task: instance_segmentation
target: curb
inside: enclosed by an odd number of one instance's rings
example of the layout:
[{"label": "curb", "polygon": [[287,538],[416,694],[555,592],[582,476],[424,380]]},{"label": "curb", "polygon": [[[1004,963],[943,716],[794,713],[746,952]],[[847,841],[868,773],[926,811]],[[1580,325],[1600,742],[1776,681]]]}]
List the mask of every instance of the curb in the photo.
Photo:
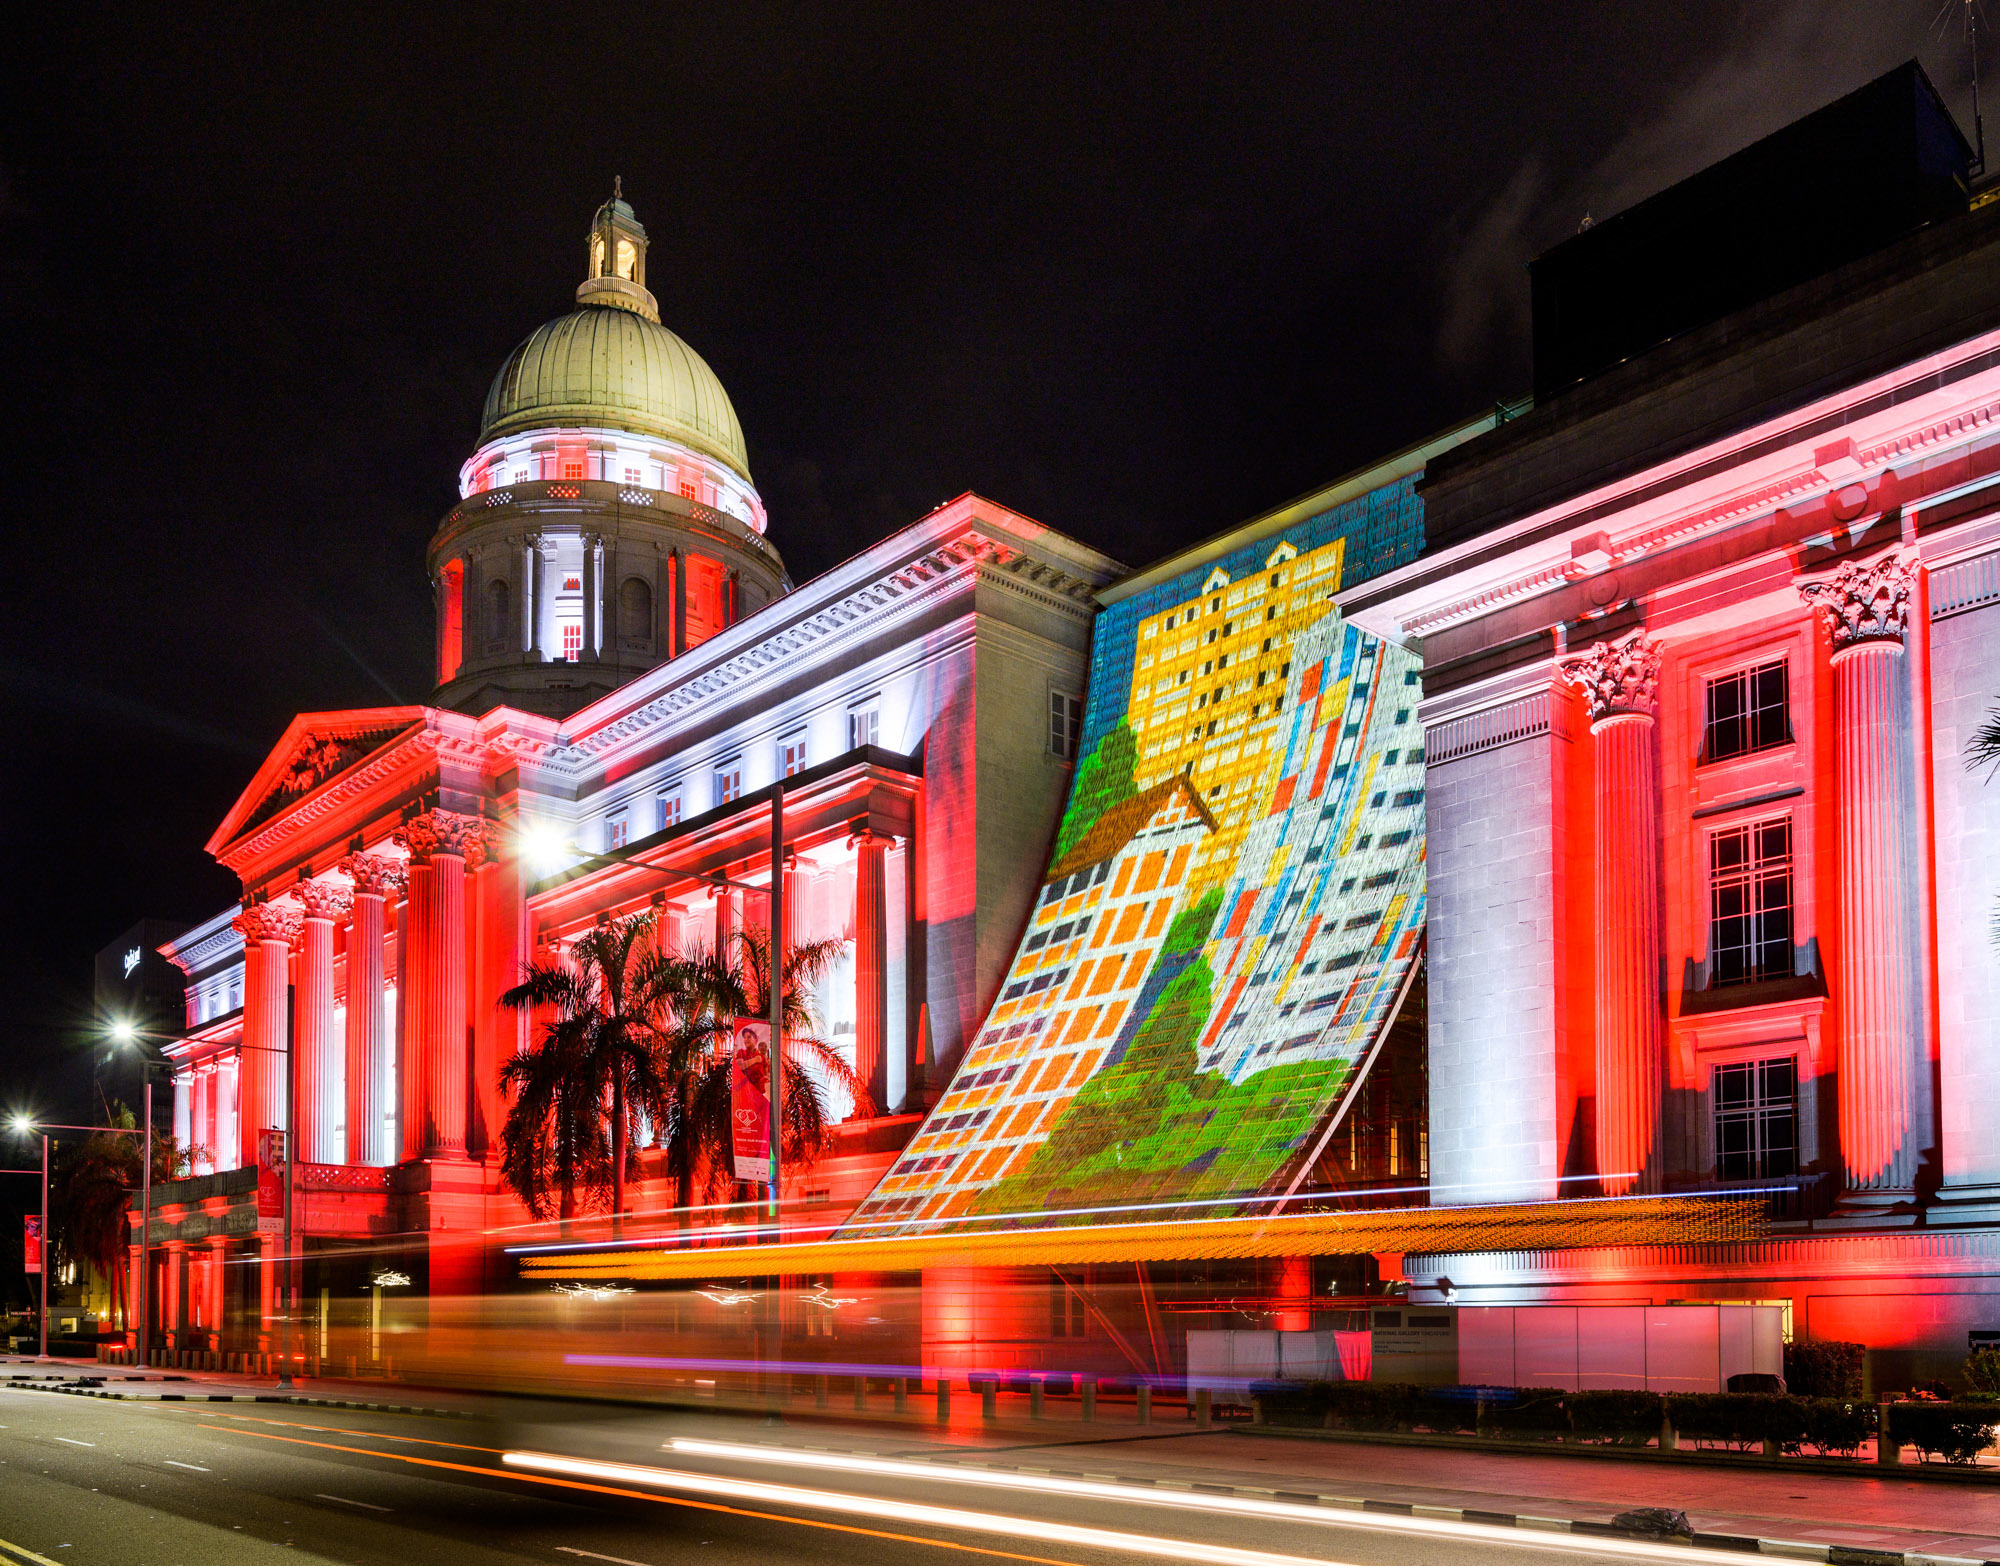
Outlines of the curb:
[{"label": "curb", "polygon": [[450,1418],[471,1417],[462,1410],[356,1400],[273,1393],[144,1393],[113,1391],[91,1386],[38,1384],[30,1382],[16,1389],[129,1402],[216,1403],[260,1403],[331,1408]]},{"label": "curb", "polygon": [[1665,1538],[1605,1522],[1409,1503],[1296,1490],[1167,1479],[1137,1478],[1100,1471],[993,1462],[952,1456],[920,1457],[913,1460],[956,1466],[1110,1482],[1126,1486],[1230,1496],[1339,1510],[1455,1521],[1533,1531],[1681,1544],[1735,1554],[1758,1554],[1842,1566],[2000,1566],[2000,1561],[1922,1551],[1895,1551],[1728,1534],[1695,1532],[1690,1536]]}]

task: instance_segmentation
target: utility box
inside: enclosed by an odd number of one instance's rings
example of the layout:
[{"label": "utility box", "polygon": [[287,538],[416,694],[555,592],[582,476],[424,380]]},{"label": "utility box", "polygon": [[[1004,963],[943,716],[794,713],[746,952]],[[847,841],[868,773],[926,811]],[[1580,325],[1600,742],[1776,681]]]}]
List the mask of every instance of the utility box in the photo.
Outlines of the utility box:
[{"label": "utility box", "polygon": [[1783,1374],[1783,1305],[1726,1305],[1576,1306],[1561,1305],[1464,1307],[1457,1309],[1458,1382],[1467,1385],[1561,1388],[1565,1390],[1644,1389],[1665,1392],[1720,1392],[1733,1374]]}]

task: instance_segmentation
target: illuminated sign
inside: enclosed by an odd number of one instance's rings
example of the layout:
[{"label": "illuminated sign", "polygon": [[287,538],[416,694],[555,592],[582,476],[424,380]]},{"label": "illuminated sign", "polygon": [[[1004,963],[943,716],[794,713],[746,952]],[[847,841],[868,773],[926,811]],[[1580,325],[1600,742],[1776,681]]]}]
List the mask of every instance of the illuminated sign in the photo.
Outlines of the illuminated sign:
[{"label": "illuminated sign", "polygon": [[1116,602],[1097,617],[1081,758],[1039,898],[999,997],[941,1101],[845,1231],[881,1235],[963,1216],[1059,1213],[1126,1203],[1220,1202],[1283,1189],[1305,1170],[1361,1080],[1419,962],[1425,912],[1424,781],[1418,657],[1345,624],[1330,596],[1340,587],[1411,560],[1421,544],[1421,507],[1408,476]]},{"label": "illuminated sign", "polygon": [[141,962],[141,949],[136,946],[125,951],[123,958],[123,973],[128,979]]}]

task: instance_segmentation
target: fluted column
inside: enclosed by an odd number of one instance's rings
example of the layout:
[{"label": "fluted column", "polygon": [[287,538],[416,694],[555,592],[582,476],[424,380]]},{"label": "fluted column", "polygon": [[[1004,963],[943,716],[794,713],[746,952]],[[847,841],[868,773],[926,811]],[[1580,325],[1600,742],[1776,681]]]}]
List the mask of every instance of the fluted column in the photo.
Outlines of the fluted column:
[{"label": "fluted column", "polygon": [[1818,609],[1831,637],[1834,679],[1840,930],[1834,984],[1839,1016],[1838,1124],[1847,1186],[1858,1191],[1913,1189],[1923,1148],[1936,1145],[1928,1055],[1921,1022],[1921,920],[1918,900],[1917,809],[1904,638],[1913,574],[1909,564],[1892,554],[1861,565],[1850,561],[1828,578],[1798,584],[1801,594]]},{"label": "fluted column", "polygon": [[416,1156],[459,1155],[465,1150],[469,1080],[467,1075],[465,873],[469,862],[476,867],[484,853],[488,825],[481,818],[433,810],[410,820],[394,836],[411,853],[410,882],[412,989],[407,1037],[413,1042],[410,1076],[416,1078],[405,1100],[413,1110]]},{"label": "fluted column", "polygon": [[305,908],[301,940],[295,1013],[299,1160],[319,1164],[339,1164],[344,1158],[344,1139],[338,1133],[343,1104],[344,1052],[334,1026],[333,948],[336,923],[347,913],[351,899],[346,888],[333,883],[306,880],[295,888]]},{"label": "fluted column", "polygon": [[390,1043],[384,1023],[386,901],[403,886],[405,875],[401,862],[382,856],[355,854],[343,859],[338,867],[353,879],[353,898],[348,950],[345,1056],[346,1068],[346,1160],[349,1164],[383,1166],[395,1162],[397,1151],[391,1144]]},{"label": "fluted column", "polygon": [[196,1110],[196,1074],[192,1068],[182,1067],[173,1073],[173,1137],[178,1148],[184,1149],[192,1144]]},{"label": "fluted column", "polygon": [[190,1175],[211,1173],[214,1167],[213,1150],[215,1144],[214,1117],[217,1080],[216,1063],[210,1061],[192,1071],[190,1088],[191,1105],[188,1131],[185,1138],[177,1137],[183,1152],[199,1148],[208,1156],[190,1157],[188,1171]]},{"label": "fluted column", "polygon": [[218,1067],[216,1076],[213,1142],[211,1146],[211,1169],[218,1170],[240,1167],[240,1136],[239,1087],[241,1060],[239,1056],[225,1059]]},{"label": "fluted column", "polygon": [[246,907],[234,923],[246,940],[242,1053],[239,1067],[236,1159],[240,1167],[258,1163],[258,1138],[263,1131],[286,1126],[283,1057],[288,1047],[287,1000],[289,953],[303,925],[303,911],[295,904],[262,903]]},{"label": "fluted column", "polygon": [[887,932],[884,856],[892,840],[861,825],[850,839],[856,851],[855,894],[852,929],[855,946],[855,1072],[878,1111],[886,1101]]},{"label": "fluted column", "polygon": [[1661,1189],[1660,1114],[1664,1066],[1664,1021],[1661,992],[1658,796],[1655,726],[1660,649],[1640,632],[1616,644],[1602,642],[1563,664],[1563,676],[1582,690],[1590,710],[1595,776],[1595,1151],[1600,1184],[1608,1195]]}]

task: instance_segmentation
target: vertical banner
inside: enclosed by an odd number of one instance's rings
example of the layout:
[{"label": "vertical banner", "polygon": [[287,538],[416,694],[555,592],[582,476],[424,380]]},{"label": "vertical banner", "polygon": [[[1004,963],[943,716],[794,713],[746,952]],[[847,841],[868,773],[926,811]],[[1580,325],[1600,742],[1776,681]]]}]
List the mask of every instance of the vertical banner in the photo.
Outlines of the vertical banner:
[{"label": "vertical banner", "polygon": [[735,1024],[731,1062],[731,1097],[732,1151],[735,1176],[740,1180],[767,1183],[770,1177],[769,1051],[769,1022],[740,1017]]},{"label": "vertical banner", "polygon": [[39,1215],[31,1215],[24,1218],[24,1270],[27,1274],[36,1275],[42,1273],[42,1244],[41,1221]]},{"label": "vertical banner", "polygon": [[285,1163],[285,1131],[266,1129],[259,1132],[258,1152],[257,1216],[259,1233],[281,1233],[283,1229],[283,1171]]}]

